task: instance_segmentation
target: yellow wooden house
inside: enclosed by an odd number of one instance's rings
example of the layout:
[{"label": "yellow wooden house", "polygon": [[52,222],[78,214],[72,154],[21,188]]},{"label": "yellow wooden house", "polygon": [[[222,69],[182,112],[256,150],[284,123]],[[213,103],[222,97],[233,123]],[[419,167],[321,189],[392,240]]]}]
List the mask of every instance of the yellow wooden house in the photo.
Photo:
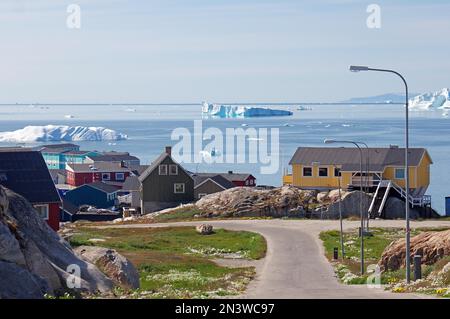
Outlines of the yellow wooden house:
[{"label": "yellow wooden house", "polygon": [[[305,189],[326,190],[339,188],[348,189],[360,188],[361,184],[377,194],[380,188],[393,188],[404,197],[405,189],[405,171],[404,167],[405,157],[405,149],[394,146],[384,148],[376,148],[362,149],[363,157],[363,173],[360,177],[360,153],[357,148],[331,147],[299,147],[296,151],[289,163],[292,167],[291,173],[286,173],[283,177],[283,184],[296,186]],[[430,167],[432,160],[427,150],[423,148],[410,148],[409,157],[410,203],[414,205],[421,206],[429,204],[431,200],[425,193],[430,183]]]}]

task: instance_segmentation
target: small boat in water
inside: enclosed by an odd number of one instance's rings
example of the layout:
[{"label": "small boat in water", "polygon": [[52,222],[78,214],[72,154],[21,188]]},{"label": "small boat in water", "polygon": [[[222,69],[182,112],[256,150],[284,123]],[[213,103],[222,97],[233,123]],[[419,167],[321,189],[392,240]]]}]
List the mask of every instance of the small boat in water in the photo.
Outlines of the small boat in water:
[{"label": "small boat in water", "polygon": [[312,108],[310,107],[303,106],[299,106],[298,105],[297,110],[301,111],[312,110]]}]

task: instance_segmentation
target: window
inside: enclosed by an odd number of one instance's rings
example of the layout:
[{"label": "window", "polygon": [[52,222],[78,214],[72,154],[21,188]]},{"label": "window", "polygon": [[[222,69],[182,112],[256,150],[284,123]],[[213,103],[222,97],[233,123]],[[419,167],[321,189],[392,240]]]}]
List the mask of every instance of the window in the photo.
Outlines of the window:
[{"label": "window", "polygon": [[111,173],[102,173],[102,180],[107,181],[109,181],[111,177],[110,174]]},{"label": "window", "polygon": [[178,194],[182,194],[185,193],[185,184],[183,183],[175,183],[174,186],[174,193]]},{"label": "window", "polygon": [[48,220],[49,218],[49,209],[48,205],[35,205],[34,207],[36,210],[39,216],[40,217],[45,220]]},{"label": "window", "polygon": [[159,165],[159,175],[167,175],[167,165]]},{"label": "window", "polygon": [[249,181],[250,186],[251,185],[253,185],[253,180],[251,178]]},{"label": "window", "polygon": [[245,183],[246,186],[250,185],[249,184],[249,180],[246,180]]},{"label": "window", "polygon": [[199,193],[198,196],[199,200],[200,199],[208,194],[204,193]]},{"label": "window", "polygon": [[171,164],[169,167],[169,175],[178,175],[178,165],[174,164]]},{"label": "window", "polygon": [[328,168],[326,167],[319,167],[319,177],[328,177]]},{"label": "window", "polygon": [[6,182],[8,179],[6,173],[0,173],[0,182]]},{"label": "window", "polygon": [[340,177],[341,175],[341,169],[336,167],[334,169],[334,176],[336,177]]},{"label": "window", "polygon": [[395,179],[404,179],[405,177],[405,172],[404,168],[396,168],[395,171]]},{"label": "window", "polygon": [[121,181],[122,181],[126,178],[125,177],[124,173],[116,173],[116,180]]},{"label": "window", "polygon": [[311,177],[312,175],[312,167],[303,167],[303,177]]}]

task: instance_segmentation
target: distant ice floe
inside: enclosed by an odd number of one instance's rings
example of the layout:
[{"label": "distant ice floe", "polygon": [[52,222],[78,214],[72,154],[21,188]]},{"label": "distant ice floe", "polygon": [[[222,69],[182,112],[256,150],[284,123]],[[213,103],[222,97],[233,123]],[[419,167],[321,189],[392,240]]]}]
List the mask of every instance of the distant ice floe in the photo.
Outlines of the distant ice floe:
[{"label": "distant ice floe", "polygon": [[415,97],[409,101],[409,106],[411,109],[420,110],[444,109],[450,109],[450,89],[444,88],[441,90],[436,92],[426,93],[419,95]]},{"label": "distant ice floe", "polygon": [[74,117],[74,116],[69,114],[67,115],[65,115],[64,118],[69,119],[75,118]]},{"label": "distant ice floe", "polygon": [[202,115],[207,116],[222,118],[243,118],[252,117],[275,116],[288,116],[293,115],[293,112],[286,110],[273,109],[269,108],[256,107],[242,106],[228,105],[208,104],[207,102],[203,102],[202,107]]},{"label": "distant ice floe", "polygon": [[0,132],[0,142],[25,143],[33,142],[62,141],[81,141],[124,140],[129,137],[125,134],[119,133],[113,130],[102,127],[65,126],[63,125],[49,125],[45,126],[29,126],[15,131],[5,132]]}]

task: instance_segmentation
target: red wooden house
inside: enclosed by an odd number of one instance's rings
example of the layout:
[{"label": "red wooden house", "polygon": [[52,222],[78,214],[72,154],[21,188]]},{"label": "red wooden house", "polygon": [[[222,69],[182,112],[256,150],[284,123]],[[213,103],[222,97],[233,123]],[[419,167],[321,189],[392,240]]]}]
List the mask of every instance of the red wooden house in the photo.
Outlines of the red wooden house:
[{"label": "red wooden house", "polygon": [[130,176],[131,170],[120,163],[98,162],[99,163],[85,164],[67,164],[66,167],[67,176],[66,183],[72,186],[77,187],[82,185],[100,181],[110,184],[121,186],[125,181],[128,176]]},{"label": "red wooden house", "polygon": [[46,220],[49,226],[56,231],[59,229],[61,199],[56,189],[45,162],[40,152],[25,148],[0,148],[0,185],[4,186],[27,199],[34,207],[39,215]]}]

